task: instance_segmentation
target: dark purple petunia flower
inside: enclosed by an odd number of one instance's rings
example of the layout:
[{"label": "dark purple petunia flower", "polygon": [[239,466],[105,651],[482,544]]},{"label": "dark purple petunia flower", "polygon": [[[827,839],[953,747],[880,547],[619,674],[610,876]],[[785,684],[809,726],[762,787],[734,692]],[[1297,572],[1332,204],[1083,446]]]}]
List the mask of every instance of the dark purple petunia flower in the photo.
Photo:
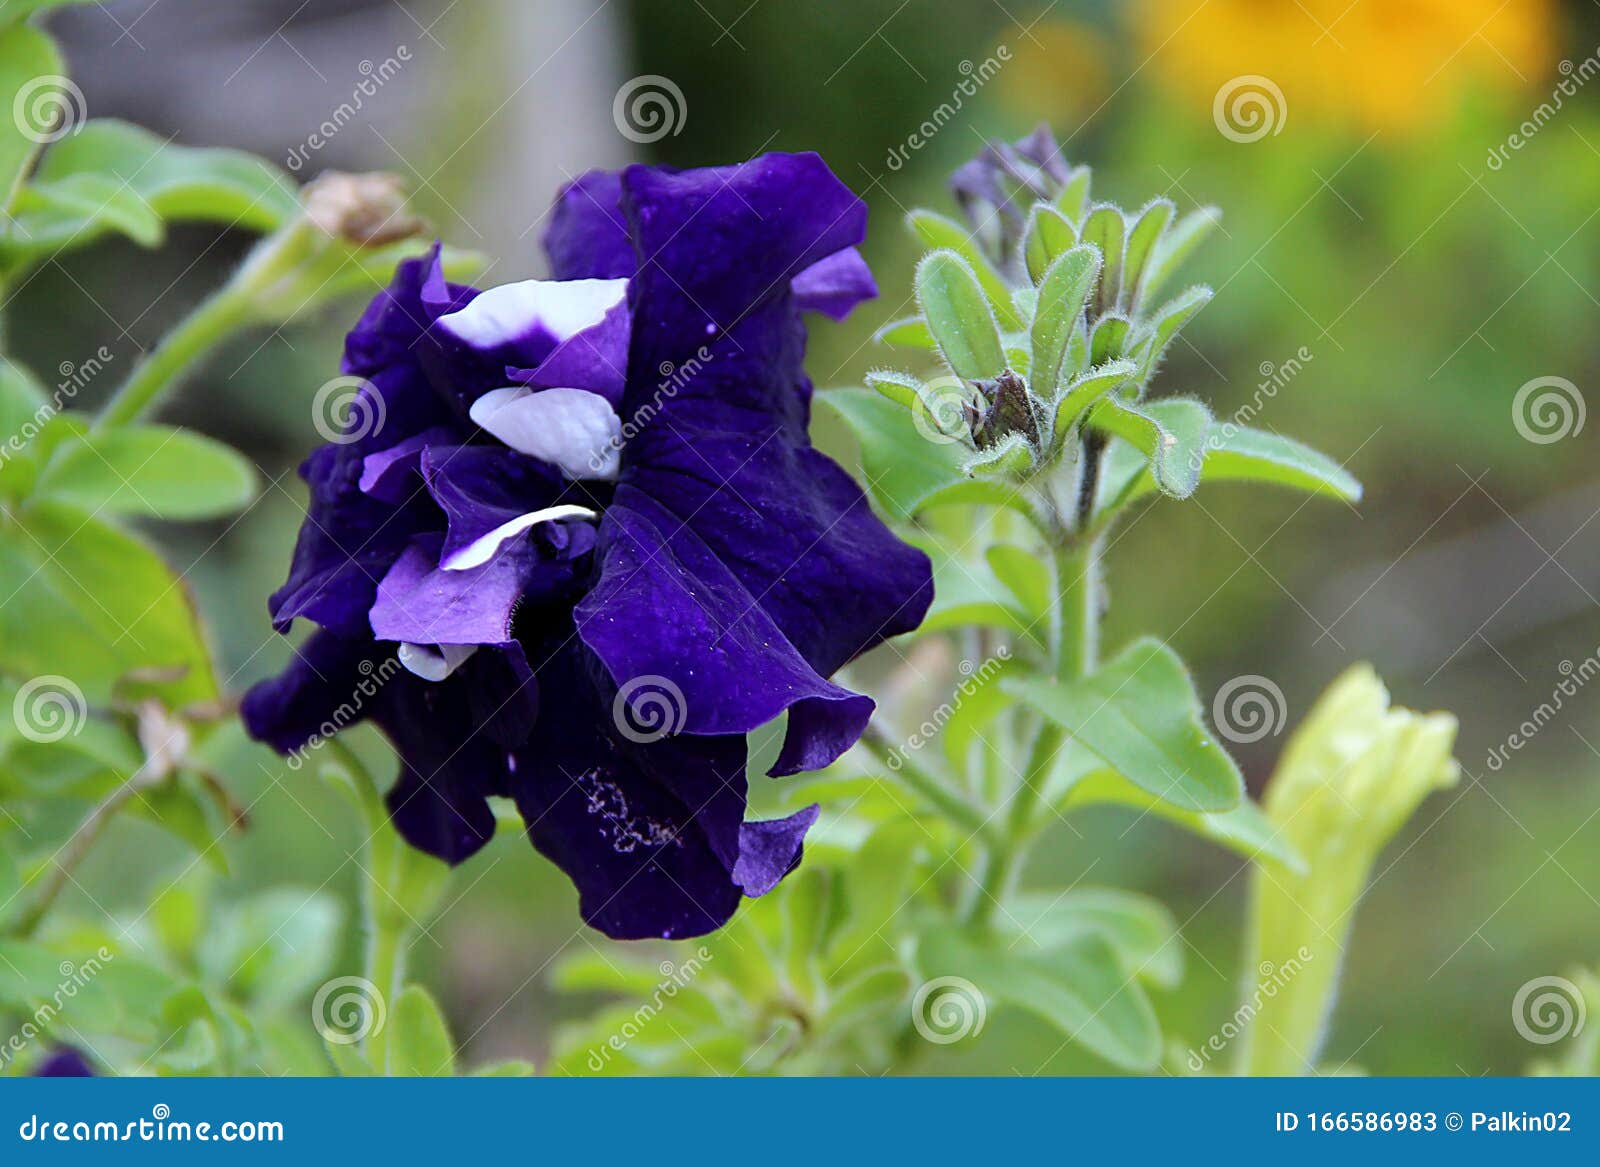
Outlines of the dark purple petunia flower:
[{"label": "dark purple petunia flower", "polygon": [[36,1063],[31,1072],[32,1077],[96,1077],[95,1071],[81,1052],[71,1046],[62,1046],[56,1048]]},{"label": "dark purple petunia flower", "polygon": [[581,177],[562,192],[545,239],[553,276],[479,291],[445,282],[435,258],[403,264],[348,337],[343,371],[366,382],[347,431],[304,463],[312,497],[288,580],[269,602],[280,631],[302,616],[321,626],[283,675],[253,687],[243,705],[249,731],[286,754],[357,718],[370,717],[395,743],[403,771],[388,800],[395,825],[412,844],[454,863],[471,856],[494,832],[488,796],[513,798],[536,847],[562,867],[578,888],[584,919],[615,938],[688,937],[720,927],[745,895],[764,895],[797,865],[816,806],[775,822],[746,821],[746,734],[786,714],[788,727],[772,776],[824,767],[860,738],[874,703],[826,679],[854,656],[919,624],[933,596],[929,561],[879,522],[850,476],[809,444],[802,310],[841,316],[877,290],[858,252],[866,209],[814,155],[769,155],[735,167],[679,172],[639,166]]}]

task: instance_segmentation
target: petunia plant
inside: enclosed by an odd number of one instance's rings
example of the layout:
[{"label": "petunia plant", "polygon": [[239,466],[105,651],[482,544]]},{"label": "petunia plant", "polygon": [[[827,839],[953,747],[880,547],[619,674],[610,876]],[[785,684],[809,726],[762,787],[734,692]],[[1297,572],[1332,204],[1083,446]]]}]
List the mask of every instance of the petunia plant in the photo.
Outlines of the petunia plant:
[{"label": "petunia plant", "polygon": [[[1336,462],[1275,434],[1216,423],[1201,401],[1150,394],[1166,352],[1211,292],[1173,290],[1176,271],[1218,219],[1157,200],[1132,213],[1093,198],[1089,171],[1066,166],[1048,133],[992,147],[953,177],[964,221],[916,210],[915,314],[878,331],[913,366],[872,372],[866,386],[814,392],[804,368],[808,316],[842,320],[879,291],[860,253],[867,207],[815,154],[770,154],[730,166],[588,172],[559,192],[544,238],[548,275],[479,288],[473,258],[435,243],[391,176],[326,174],[301,189],[270,164],[230,151],[184,149],[118,121],[25,124],[0,147],[6,198],[0,277],[13,290],[50,258],[116,233],[153,248],[173,221],[203,220],[261,235],[235,273],[124,374],[104,350],[51,391],[10,358],[0,368],[0,694],[13,716],[0,724],[0,1015],[22,1039],[0,1049],[0,1072],[454,1074],[459,1056],[439,1004],[406,968],[410,942],[495,834],[519,833],[569,880],[592,942],[554,968],[559,988],[617,998],[559,1035],[550,1072],[875,1072],[911,1069],[929,1048],[980,1030],[990,1006],[1026,1009],[1119,1069],[1155,1070],[1165,1047],[1147,992],[1182,976],[1175,921],[1159,902],[1126,891],[1034,885],[1028,861],[1051,825],[1107,803],[1168,819],[1285,875],[1258,896],[1253,952],[1305,936],[1296,908],[1325,933],[1345,929],[1375,852],[1426,792],[1450,778],[1451,722],[1412,722],[1351,681],[1304,732],[1264,813],[1250,802],[1184,665],[1158,634],[1102,651],[1107,536],[1137,505],[1235,479],[1353,501],[1360,487]],[[316,402],[336,415],[302,465],[306,514],[267,613],[290,663],[232,700],[181,577],[132,520],[232,516],[255,497],[254,469],[220,442],[148,419],[217,346],[243,329],[290,325],[355,292],[367,299]],[[361,975],[333,968],[347,913],[322,891],[223,895],[232,833],[249,825],[222,761],[247,748],[238,730],[282,755],[274,789],[324,775],[348,796],[362,826]],[[145,818],[192,848],[191,868],[136,913],[82,904],[79,867],[121,816]],[[16,15],[0,17],[0,73],[17,96],[66,77],[48,34]],[[1334,825],[1362,841],[1357,862],[1296,822],[1295,808],[1334,790],[1357,808]],[[809,437],[818,404],[857,437],[865,488]],[[1314,1047],[1334,980],[1331,959],[1294,1000],[1292,1033]],[[1356,752],[1357,780],[1318,764],[1330,735]],[[1256,1041],[1240,1068],[1285,1067],[1285,1051]],[[101,376],[118,381],[92,414],[71,406]],[[1427,749],[1400,757],[1394,741],[1424,724]]]}]

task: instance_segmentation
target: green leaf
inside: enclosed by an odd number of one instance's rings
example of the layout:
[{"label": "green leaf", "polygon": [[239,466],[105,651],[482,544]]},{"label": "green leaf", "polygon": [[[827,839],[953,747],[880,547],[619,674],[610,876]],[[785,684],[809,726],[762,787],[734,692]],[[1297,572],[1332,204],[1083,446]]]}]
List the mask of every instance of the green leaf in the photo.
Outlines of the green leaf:
[{"label": "green leaf", "polygon": [[90,4],[100,5],[104,0],[0,0],[0,24],[20,21],[37,12],[71,6],[86,6]]},{"label": "green leaf", "polygon": [[1094,303],[1097,316],[1111,310],[1117,302],[1119,289],[1121,285],[1127,224],[1121,210],[1113,205],[1100,204],[1091,211],[1080,234],[1081,242],[1098,247],[1103,257],[1103,268]]},{"label": "green leaf", "polygon": [[1221,223],[1221,211],[1215,207],[1204,207],[1184,216],[1161,239],[1149,263],[1143,289],[1144,296],[1154,296],[1170,279],[1182,264]]},{"label": "green leaf", "polygon": [[1052,604],[1050,567],[1040,555],[1017,546],[1002,544],[990,547],[985,553],[985,559],[996,576],[1011,592],[1023,612],[1040,617],[1049,610]]},{"label": "green leaf", "polygon": [[966,474],[975,476],[1022,477],[1034,468],[1035,454],[1033,447],[1021,433],[1010,433],[993,446],[970,455],[963,464],[963,470]]},{"label": "green leaf", "polygon": [[1066,360],[1072,338],[1080,327],[1086,301],[1098,276],[1101,263],[1100,255],[1090,247],[1073,247],[1056,258],[1045,273],[1039,288],[1038,304],[1031,331],[1032,387],[1036,396],[1047,399],[1057,392],[1065,378],[1073,373]]},{"label": "green leaf", "polygon": [[1002,328],[1009,331],[1019,329],[1023,323],[1014,310],[1010,289],[964,228],[955,221],[931,211],[919,209],[907,214],[907,223],[929,248],[953,252],[965,260],[974,274]]},{"label": "green leaf", "polygon": [[392,1028],[389,1045],[389,1075],[394,1076],[431,1077],[449,1077],[455,1074],[454,1046],[440,1008],[425,988],[416,983],[406,987],[396,1003],[390,1023]]},{"label": "green leaf", "polygon": [[929,632],[980,625],[1031,636],[1041,643],[1048,632],[1048,607],[1041,608],[1031,617],[1017,609],[1013,596],[987,563],[954,553],[941,540],[912,540],[929,553],[933,563],[934,601],[921,627]]},{"label": "green leaf", "polygon": [[1127,348],[1127,342],[1132,327],[1129,319],[1121,315],[1109,314],[1099,318],[1096,322],[1089,346],[1090,361],[1097,366],[1122,358]]},{"label": "green leaf", "polygon": [[52,409],[43,387],[26,368],[0,356],[0,495],[20,496],[30,489],[35,476],[33,440],[50,416]]},{"label": "green leaf", "polygon": [[1296,874],[1307,870],[1304,861],[1256,803],[1246,798],[1230,810],[1213,813],[1186,811],[1150,795],[1113,770],[1097,770],[1077,781],[1056,808],[1061,813],[1092,805],[1121,805],[1144,813],[1149,812],[1250,859],[1273,862]]},{"label": "green leaf", "polygon": [[230,995],[268,1010],[290,1005],[324,981],[336,957],[341,939],[342,911],[332,896],[290,888],[275,888],[226,909],[214,919],[200,946],[199,959],[206,981],[226,985]]},{"label": "green leaf", "polygon": [[15,862],[8,850],[5,834],[0,834],[0,929],[4,928],[8,920],[15,916],[24,905],[21,896],[23,884]]},{"label": "green leaf", "polygon": [[40,29],[24,24],[13,24],[0,30],[0,93],[6,94],[10,106],[0,120],[0,212],[10,214],[18,189],[41,146],[58,129],[55,123],[35,125],[32,119],[43,114],[53,119],[72,103],[73,90],[66,88],[65,67],[53,39]]},{"label": "green leaf", "polygon": [[1198,486],[1212,419],[1204,404],[1186,399],[1173,399],[1149,406],[1140,406],[1113,396],[1105,399],[1089,413],[1088,421],[1091,426],[1122,439],[1142,452],[1148,460],[1156,485],[1165,493],[1179,499],[1190,496]]},{"label": "green leaf", "polygon": [[175,426],[144,425],[92,434],[56,452],[36,483],[37,494],[95,513],[140,515],[172,520],[205,518],[234,513],[249,503],[255,492],[255,471],[243,457],[224,444]]},{"label": "green leaf", "polygon": [[1074,225],[1062,212],[1046,203],[1035,203],[1030,212],[1024,235],[1024,253],[1029,275],[1036,285],[1040,283],[1050,265],[1061,255],[1077,244],[1077,234]]},{"label": "green leaf", "polygon": [[950,368],[960,377],[972,381],[995,378],[1006,368],[999,335],[989,303],[971,266],[954,251],[936,251],[926,255],[918,265],[915,282],[917,298],[929,328]]},{"label": "green leaf", "polygon": [[895,522],[908,522],[920,512],[931,507],[967,503],[1027,508],[1027,500],[1012,484],[996,479],[969,479],[962,470],[966,449],[956,444],[931,442],[920,434],[903,407],[866,388],[845,388],[823,391],[815,399],[836,412],[847,423],[860,444],[862,465],[869,490],[887,516]]},{"label": "green leaf", "polygon": [[1053,433],[1057,442],[1062,442],[1084,412],[1102,398],[1128,384],[1137,376],[1138,370],[1132,361],[1118,359],[1093,369],[1083,376],[1064,387],[1054,405]]},{"label": "green leaf", "polygon": [[0,608],[0,669],[22,679],[61,674],[77,685],[91,705],[109,705],[119,682],[131,671],[155,669],[180,674],[153,687],[173,708],[216,697],[217,687],[203,637],[186,589],[154,553],[134,536],[59,504],[40,499],[9,519],[0,517],[0,594],[8,598]]},{"label": "green leaf", "polygon": [[377,1073],[355,1044],[334,1042],[324,1039],[324,1048],[329,1059],[340,1076],[348,1078],[376,1077]]},{"label": "green leaf", "polygon": [[1142,334],[1138,342],[1140,354],[1141,379],[1148,379],[1160,362],[1167,348],[1183,326],[1213,298],[1212,289],[1198,286],[1189,289],[1164,305],[1157,311],[1147,333]]},{"label": "green leaf", "polygon": [[1164,905],[1147,896],[1117,889],[1075,888],[1064,893],[1038,892],[1017,895],[1006,901],[1004,921],[1040,948],[1051,949],[1067,945],[1085,936],[1099,936],[1117,953],[1125,975],[1138,978],[1158,988],[1173,989],[1182,981],[1183,950],[1176,920]]},{"label": "green leaf", "polygon": [[921,404],[921,395],[925,389],[924,383],[914,375],[892,370],[872,370],[865,375],[866,384],[890,400],[913,410]]},{"label": "green leaf", "polygon": [[165,228],[160,216],[139,194],[121,180],[102,174],[78,173],[56,181],[36,181],[19,190],[13,213],[13,238],[7,245],[13,249],[42,252],[63,251],[111,231],[119,232],[144,247],[155,247],[163,240]]},{"label": "green leaf", "polygon": [[1154,639],[1141,639],[1088,678],[1063,682],[1035,678],[1005,680],[1007,689],[1067,732],[1084,747],[1142,789],[1183,809],[1219,812],[1239,805],[1243,791],[1242,775],[1203,722],[1202,707],[1186,669],[1169,647]]},{"label": "green leaf", "polygon": [[919,316],[897,319],[879,329],[874,335],[874,341],[892,346],[934,351],[937,347],[933,337],[925,321]]},{"label": "green leaf", "polygon": [[[139,127],[113,119],[93,119],[49,148],[36,172],[35,183],[59,189],[58,184],[90,174],[122,183],[160,222],[207,221],[258,232],[272,231],[301,213],[296,186],[280,169],[253,155],[231,149],[187,147],[171,143]],[[123,224],[90,212],[65,230],[71,246],[83,246]],[[62,225],[58,221],[56,234],[43,247],[16,236],[7,240],[7,249],[32,259],[55,248]],[[162,234],[146,231],[143,241],[159,242]]]},{"label": "green leaf", "polygon": [[[1136,980],[1126,976],[1116,951],[1100,936],[1085,935],[1050,951],[1034,951],[993,937],[977,938],[948,927],[927,932],[918,940],[916,962],[927,986],[938,978],[959,977],[968,985],[947,984],[943,991],[959,994],[973,1010],[986,1011],[991,999],[1028,1010],[1052,1024],[1061,1033],[1124,1069],[1150,1071],[1160,1060],[1160,1035],[1154,1012]],[[937,989],[921,1002],[921,1017],[938,1017],[927,1012],[938,1001]],[[983,1000],[971,1000],[974,987]],[[982,1011],[967,1015],[980,1019]]]},{"label": "green leaf", "polygon": [[1145,207],[1129,232],[1122,281],[1121,305],[1129,311],[1141,297],[1143,282],[1158,245],[1176,213],[1176,207],[1170,200],[1156,199]]},{"label": "green leaf", "polygon": [[1338,463],[1304,444],[1270,432],[1238,426],[1230,422],[1213,426],[1211,443],[1202,471],[1202,481],[1258,481],[1291,487],[1313,494],[1325,494],[1351,501],[1360,500],[1362,485]]},{"label": "green leaf", "polygon": [[1089,167],[1083,166],[1072,171],[1055,201],[1055,205],[1073,225],[1081,222],[1089,205],[1091,192],[1092,172]]}]

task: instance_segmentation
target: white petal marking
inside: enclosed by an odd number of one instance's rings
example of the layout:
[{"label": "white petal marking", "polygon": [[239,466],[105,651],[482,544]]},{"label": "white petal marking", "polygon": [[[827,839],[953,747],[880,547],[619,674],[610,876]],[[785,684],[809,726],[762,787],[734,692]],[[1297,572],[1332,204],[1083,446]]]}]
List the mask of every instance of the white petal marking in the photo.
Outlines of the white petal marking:
[{"label": "white petal marking", "polygon": [[447,645],[433,646],[410,643],[401,643],[397,655],[400,663],[409,671],[423,679],[436,682],[444,680],[477,651],[478,645]]},{"label": "white petal marking", "polygon": [[468,414],[477,425],[515,450],[554,465],[572,480],[615,480],[620,468],[621,421],[605,398],[583,389],[557,388],[533,391],[520,387],[508,387],[487,392],[472,403]]},{"label": "white petal marking", "polygon": [[477,567],[489,562],[504,542],[542,522],[571,518],[594,520],[600,518],[595,511],[579,505],[562,504],[521,515],[497,527],[441,561],[443,570],[458,571]]},{"label": "white petal marking", "polygon": [[536,326],[541,326],[562,341],[597,324],[626,296],[627,279],[584,279],[567,281],[531,280],[497,286],[480,293],[464,309],[439,317],[438,325],[473,347],[488,348],[523,336]]}]

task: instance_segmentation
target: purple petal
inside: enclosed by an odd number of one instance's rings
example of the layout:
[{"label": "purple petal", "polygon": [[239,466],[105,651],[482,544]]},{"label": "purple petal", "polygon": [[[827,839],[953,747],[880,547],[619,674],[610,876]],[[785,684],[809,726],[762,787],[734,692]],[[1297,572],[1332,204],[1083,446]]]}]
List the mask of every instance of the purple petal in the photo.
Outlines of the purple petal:
[{"label": "purple petal", "polygon": [[840,251],[811,265],[794,278],[792,286],[798,308],[803,311],[819,311],[835,320],[842,320],[858,303],[877,296],[878,288],[866,263],[854,246]]},{"label": "purple petal", "polygon": [[604,278],[627,278],[635,272],[637,259],[621,204],[622,178],[619,172],[590,171],[566,186],[557,197],[550,225],[542,238],[554,279]]}]

